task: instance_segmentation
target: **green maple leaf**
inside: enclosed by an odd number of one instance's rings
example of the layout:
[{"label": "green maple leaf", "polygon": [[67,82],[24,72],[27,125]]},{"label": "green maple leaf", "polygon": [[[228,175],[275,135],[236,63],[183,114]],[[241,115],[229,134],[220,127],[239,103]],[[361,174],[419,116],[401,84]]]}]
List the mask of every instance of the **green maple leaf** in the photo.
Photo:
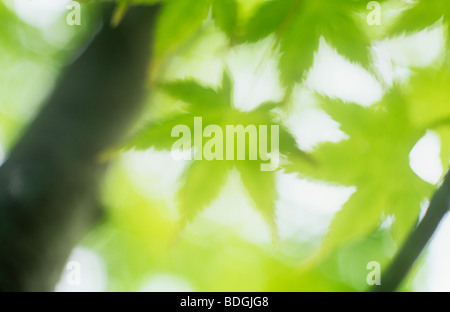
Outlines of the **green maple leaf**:
[{"label": "green maple leaf", "polygon": [[172,54],[198,30],[208,15],[210,4],[209,0],[200,0],[196,1],[182,0],[172,0],[165,3],[158,17],[155,34],[154,58],[158,61]]},{"label": "green maple leaf", "polygon": [[[235,35],[235,30],[238,20],[238,5],[236,0],[169,0],[164,2],[163,6],[159,14],[156,26],[155,35],[154,53],[152,61],[152,75],[158,76],[157,74],[165,64],[169,58],[178,52],[199,32],[211,9],[214,24],[220,29],[232,40]],[[156,2],[153,0],[134,0],[133,3],[151,3]]]},{"label": "green maple leaf", "polygon": [[437,70],[416,70],[413,74],[408,85],[408,90],[406,97],[410,107],[410,119],[416,126],[421,128],[435,131],[440,136],[441,142],[441,159],[443,168],[449,167],[450,151],[450,91],[448,87],[450,84],[450,74],[447,67],[442,67]]},{"label": "green maple leaf", "polygon": [[[444,23],[448,25],[450,14],[450,2],[445,0],[419,0],[408,6],[391,28],[390,33],[392,35],[398,35],[404,33],[408,34],[426,29],[428,27],[432,26],[442,18]],[[447,39],[447,44],[450,44],[448,41]]]},{"label": "green maple leaf", "polygon": [[408,85],[407,100],[410,106],[410,117],[415,124],[422,127],[431,128],[436,125],[450,123],[450,91],[448,87],[450,84],[450,75],[448,69],[443,67],[436,70],[428,69],[424,70],[416,69],[413,74]]},{"label": "green maple leaf", "polygon": [[[165,84],[161,87],[172,96],[188,104],[187,112],[177,114],[159,122],[153,122],[142,129],[128,144],[128,148],[143,149],[151,148],[169,150],[178,139],[171,137],[171,132],[174,126],[182,124],[187,126],[191,131],[191,140],[194,140],[194,117],[202,117],[203,130],[210,125],[218,125],[225,136],[227,125],[241,125],[245,127],[252,125],[256,126],[259,138],[259,126],[279,126],[279,154],[296,159],[307,156],[298,148],[294,137],[280,123],[273,110],[281,104],[272,102],[263,103],[252,111],[242,111],[236,108],[233,103],[233,84],[228,74],[224,73],[222,87],[217,90],[203,86],[194,81],[182,80]],[[261,171],[261,164],[267,163],[267,159],[262,159],[260,155],[251,160],[249,144],[249,140],[245,139],[245,160],[227,160],[225,146],[223,151],[222,160],[217,159],[209,160],[205,159],[195,160],[188,166],[183,175],[182,184],[178,191],[177,196],[181,213],[186,221],[191,220],[217,197],[228,176],[230,169],[236,168],[240,174],[244,186],[249,196],[253,201],[257,210],[261,213],[270,226],[275,236],[276,230],[274,216],[276,195],[275,186],[275,171]],[[203,149],[209,140],[203,139]],[[235,153],[238,148],[235,140]]]},{"label": "green maple leaf", "polygon": [[236,0],[212,0],[212,16],[214,20],[215,25],[223,31],[229,38],[233,39],[235,35],[236,27],[238,23],[238,4]]},{"label": "green maple leaf", "polygon": [[356,191],[344,205],[331,222],[330,229],[318,254],[319,258],[335,250],[340,246],[375,232],[381,225],[385,217],[392,216],[394,221],[390,229],[395,241],[401,244],[418,219],[421,203],[431,192],[433,187],[419,178],[409,166],[409,154],[416,143],[425,133],[425,129],[417,125],[410,117],[408,101],[396,87],[377,104],[369,108],[336,100],[323,99],[322,107],[335,121],[339,122],[343,131],[349,135],[349,139],[336,143],[325,143],[318,146],[312,154],[317,163],[314,168],[295,161],[287,169],[313,178],[347,186],[356,186]]},{"label": "green maple leaf", "polygon": [[264,38],[271,34],[275,34],[281,53],[279,64],[281,82],[286,86],[290,86],[302,80],[306,72],[313,64],[315,51],[317,51],[319,44],[319,40],[321,36],[342,55],[351,61],[358,63],[366,67],[370,64],[369,50],[370,42],[366,34],[361,30],[355,18],[355,12],[361,8],[362,1],[343,0],[339,1],[333,0],[272,0],[262,4],[246,25],[244,38],[245,42],[255,42]]}]

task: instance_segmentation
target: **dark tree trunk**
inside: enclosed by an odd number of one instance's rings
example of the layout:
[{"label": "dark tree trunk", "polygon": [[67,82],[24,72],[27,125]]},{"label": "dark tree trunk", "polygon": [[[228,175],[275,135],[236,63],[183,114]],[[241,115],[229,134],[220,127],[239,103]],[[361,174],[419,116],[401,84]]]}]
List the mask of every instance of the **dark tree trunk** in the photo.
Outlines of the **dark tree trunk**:
[{"label": "dark tree trunk", "polygon": [[109,4],[104,15],[104,27],[80,57],[67,68],[46,104],[15,146],[0,170],[0,291],[52,291],[59,279],[65,263],[71,251],[86,231],[90,229],[101,214],[98,202],[98,190],[106,165],[100,161],[99,154],[118,143],[127,131],[142,107],[147,70],[147,62],[150,58],[153,24],[158,6],[133,7],[118,27],[113,29],[108,26],[112,9]]}]

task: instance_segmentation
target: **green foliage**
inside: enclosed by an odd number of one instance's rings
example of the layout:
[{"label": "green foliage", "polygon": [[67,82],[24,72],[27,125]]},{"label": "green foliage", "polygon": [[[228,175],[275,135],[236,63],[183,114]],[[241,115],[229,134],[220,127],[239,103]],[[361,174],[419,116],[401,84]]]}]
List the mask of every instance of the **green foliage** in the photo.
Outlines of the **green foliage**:
[{"label": "green foliage", "polygon": [[[303,82],[312,66],[322,37],[338,54],[374,74],[378,69],[371,57],[371,42],[366,32],[369,28],[364,25],[368,0],[120,0],[112,24],[118,26],[130,5],[162,3],[155,31],[154,55],[151,60],[152,94],[160,92],[169,97],[168,101],[152,98],[149,112],[162,118],[153,117],[125,145],[125,149],[169,151],[178,139],[170,135],[174,126],[185,125],[189,128],[194,142],[194,117],[203,117],[203,127],[219,124],[224,134],[226,125],[280,125],[280,150],[283,173],[295,173],[298,177],[329,185],[354,187],[355,191],[332,219],[328,231],[320,243],[299,232],[300,239],[278,239],[276,173],[261,171],[262,160],[194,160],[187,164],[174,194],[183,221],[192,224],[180,231],[177,218],[171,215],[167,203],[149,199],[150,195],[138,191],[129,172],[116,163],[105,186],[103,201],[109,209],[109,219],[84,242],[103,254],[108,265],[112,290],[138,290],[146,274],[157,272],[170,272],[184,277],[193,283],[195,290],[224,291],[365,290],[366,263],[377,258],[385,267],[416,223],[424,201],[430,198],[435,187],[419,178],[410,167],[410,153],[417,142],[429,131],[438,133],[441,143],[440,156],[443,168],[448,168],[450,157],[450,74],[443,57],[433,68],[413,69],[409,78],[386,88],[384,97],[376,104],[366,107],[319,95],[317,108],[327,113],[347,136],[343,141],[319,143],[306,155],[297,145],[304,137],[296,137],[283,125],[293,106],[302,108],[308,104],[291,96],[295,85]],[[180,57],[195,40],[206,46],[210,43],[204,36],[205,29],[213,29],[223,40],[223,49],[213,60],[226,63],[230,53],[242,47],[252,47],[269,38],[276,63],[280,82],[291,107],[284,102],[268,101],[249,111],[240,110],[234,105],[235,86],[230,74],[225,70],[219,87],[214,88],[191,78],[177,79],[172,77],[190,77],[184,73],[166,71],[170,64],[180,65]],[[12,99],[22,94],[22,89],[9,83],[10,74],[21,68],[12,66],[24,61],[8,56],[19,54],[40,58],[46,53],[54,55],[56,47],[48,50],[36,49],[46,39],[41,31],[25,24],[0,1],[0,43],[2,71],[2,93],[0,99],[0,137],[4,146],[9,146],[15,133],[19,133],[18,116],[11,107],[18,109]],[[244,189],[256,211],[264,218],[279,249],[252,242],[202,217],[201,212],[218,197],[232,170],[238,171]],[[402,9],[391,25],[380,26],[388,36],[409,35],[433,26],[442,28],[448,35],[450,6],[449,0],[390,1]],[[195,233],[196,226],[213,235]],[[304,259],[312,259],[307,265],[296,268]],[[60,68],[56,67],[49,71],[58,72]],[[203,148],[209,140],[203,139]]]},{"label": "green foliage", "polygon": [[157,122],[153,122],[147,125],[140,131],[138,135],[130,141],[127,145],[128,148],[134,148],[137,150],[147,150],[150,146],[157,150],[169,150],[175,142],[176,140],[170,137],[171,132],[173,127],[177,125],[188,125],[193,128],[193,119],[194,115],[190,113],[181,113],[181,114],[170,117],[162,121]]},{"label": "green foliage", "polygon": [[[304,153],[298,149],[295,140],[284,127],[280,125],[273,111],[278,105],[277,103],[264,103],[250,112],[241,111],[235,108],[233,102],[233,89],[231,79],[225,70],[222,82],[222,87],[218,90],[203,86],[194,81],[184,80],[162,85],[162,89],[174,97],[181,100],[189,105],[187,111],[158,123],[152,122],[133,138],[128,146],[143,149],[153,147],[157,149],[169,149],[178,138],[170,138],[172,128],[176,125],[187,125],[191,130],[191,143],[194,139],[194,117],[203,117],[203,127],[210,125],[218,125],[222,128],[222,132],[226,134],[226,125],[253,125],[280,126],[280,153],[287,156],[298,157],[305,157]],[[232,167],[236,167],[240,173],[244,185],[255,204],[257,209],[269,223],[275,236],[275,227],[274,214],[276,194],[274,172],[262,171],[260,167],[264,159],[249,160],[248,156],[243,160],[226,160],[225,149],[221,160],[195,160],[186,170],[183,177],[183,182],[178,194],[181,212],[185,219],[190,220],[217,197],[221,186],[226,182],[227,174]],[[249,141],[246,139],[246,153],[249,154]],[[238,144],[235,140],[235,152]],[[208,143],[204,139],[203,146]]]},{"label": "green foliage", "polygon": [[235,35],[235,29],[238,22],[238,3],[234,0],[212,0],[212,15],[215,23],[228,37],[233,38]]},{"label": "green foliage", "polygon": [[[444,168],[448,166],[450,158],[450,93],[446,91],[450,81],[449,71],[444,65],[437,69],[415,69],[409,82],[389,88],[380,102],[368,107],[319,96],[319,107],[338,123],[348,138],[336,143],[330,142],[318,144],[309,156],[299,150],[294,136],[284,127],[280,127],[280,151],[287,162],[283,169],[288,173],[294,172],[303,177],[336,185],[353,186],[356,190],[340,211],[336,213],[321,246],[315,252],[310,263],[297,278],[307,281],[315,276],[317,267],[332,274],[330,270],[339,271],[336,267],[338,257],[350,257],[354,265],[366,265],[370,253],[387,263],[389,257],[379,250],[384,249],[390,237],[399,247],[416,224],[423,201],[430,198],[434,187],[417,176],[412,170],[409,163],[410,152],[417,142],[429,130],[435,131],[441,139],[441,158]],[[258,1],[248,17],[243,20],[242,2],[223,0],[202,0],[192,4],[185,0],[172,0],[165,4],[157,30],[155,63],[160,66],[172,56],[182,52],[183,45],[200,33],[210,11],[213,22],[233,44],[252,44],[268,38],[273,40],[272,51],[277,50],[279,78],[287,96],[291,95],[294,85],[302,82],[313,65],[321,37],[342,56],[372,72],[376,69],[371,58],[371,42],[363,24],[367,11],[367,0],[278,0]],[[288,108],[280,103],[267,102],[248,112],[237,110],[233,104],[233,82],[225,71],[221,87],[216,90],[189,79],[172,82],[160,85],[161,90],[184,103],[179,112],[159,121],[148,123],[129,144],[127,148],[168,150],[177,139],[169,138],[172,127],[178,124],[187,124],[193,133],[193,116],[203,116],[204,125],[217,124],[224,128],[226,124],[281,125],[287,110],[280,115],[273,113]],[[243,185],[258,211],[271,227],[274,239],[277,234],[275,218],[276,182],[274,173],[259,170],[260,160],[252,161],[217,161],[195,160],[185,170],[177,195],[180,211],[186,221],[194,221],[200,212],[217,198],[233,167],[239,171]],[[414,33],[435,25],[442,18],[447,30],[450,6],[447,1],[437,0],[428,1],[420,0],[410,4],[399,2],[391,7],[404,7],[392,25],[382,25],[378,32],[394,36]],[[346,284],[359,289],[364,288],[365,281],[348,280]],[[367,258],[356,260],[363,249]],[[340,280],[349,279],[341,274]]]},{"label": "green foliage", "polygon": [[322,99],[322,107],[333,119],[340,123],[341,128],[350,138],[338,143],[325,143],[318,146],[312,156],[319,164],[312,168],[305,167],[301,162],[293,163],[288,169],[314,178],[349,186],[356,186],[357,190],[337,214],[331,224],[330,230],[319,253],[326,254],[351,240],[374,233],[388,216],[395,217],[391,230],[396,241],[401,244],[417,220],[421,202],[431,194],[432,188],[414,174],[409,165],[409,154],[414,145],[425,133],[425,129],[417,125],[410,119],[408,102],[397,87],[387,93],[381,102],[369,108],[336,100]]},{"label": "green foliage", "polygon": [[[84,244],[101,253],[106,261],[109,280],[108,289],[115,291],[140,291],[148,278],[163,272],[169,272],[190,282],[194,291],[312,291],[331,290],[352,291],[363,288],[364,279],[359,278],[359,285],[350,285],[340,281],[345,273],[335,269],[337,264],[333,258],[317,268],[306,271],[295,270],[289,263],[290,258],[280,258],[278,251],[254,244],[213,225],[203,224],[209,230],[220,234],[199,239],[196,235],[188,230],[184,230],[184,235],[175,239],[178,229],[167,213],[170,209],[161,202],[150,200],[139,194],[135,194],[135,189],[129,174],[117,164],[110,171],[104,191],[104,202],[109,212],[108,222],[104,223],[85,239]],[[369,257],[382,254],[387,244],[382,240],[369,239],[370,245],[366,247],[368,252],[363,259],[354,259],[352,263],[365,265]],[[356,253],[360,250],[359,246],[352,246],[348,249]],[[122,206],[124,202],[128,203],[126,209]]]},{"label": "green foliage", "polygon": [[165,58],[176,52],[179,47],[189,39],[192,34],[198,30],[207,16],[209,8],[209,0],[200,0],[196,1],[182,0],[173,0],[168,2],[164,5],[158,18],[155,36],[154,58],[153,63],[157,64],[160,62],[164,62]]},{"label": "green foliage", "polygon": [[367,67],[370,63],[369,52],[369,41],[366,35],[357,24],[355,13],[357,7],[354,1],[317,1],[309,0],[305,1],[293,0],[274,0],[263,3],[247,24],[244,39],[248,42],[255,42],[273,33],[280,45],[280,51],[281,55],[279,65],[281,80],[287,87],[302,80],[306,72],[313,65],[314,54],[317,50],[321,36],[340,53],[350,60]]},{"label": "green foliage", "polygon": [[11,41],[14,41],[13,30],[14,29],[14,25],[17,24],[17,18],[6,8],[4,3],[0,1],[0,39],[2,42],[2,46],[6,45],[7,44],[11,44]]},{"label": "green foliage", "polygon": [[167,58],[178,52],[193,36],[200,31],[202,25],[207,17],[210,10],[212,7],[212,14],[215,24],[231,38],[233,38],[238,16],[238,6],[236,0],[198,0],[194,1],[186,0],[171,0],[164,3],[163,7],[157,22],[155,40],[154,54],[152,69],[152,74],[157,75],[164,66]]},{"label": "green foliage", "polygon": [[448,105],[450,98],[450,92],[448,88],[450,81],[450,75],[447,69],[445,67],[437,70],[416,70],[412,77],[408,87],[409,91],[407,95],[410,106],[410,116],[414,123],[425,128],[431,128],[439,126],[449,122],[450,118],[450,105]]},{"label": "green foliage", "polygon": [[186,220],[191,220],[205,207],[211,204],[212,200],[218,196],[222,186],[227,180],[228,174],[231,167],[229,163],[225,161],[217,160],[205,161],[195,161],[185,170],[183,178],[183,183],[178,193],[178,199],[180,203],[180,210]]},{"label": "green foliage", "polygon": [[448,168],[450,157],[450,107],[448,104],[450,100],[450,93],[448,87],[450,80],[450,74],[447,68],[444,67],[437,70],[416,70],[408,86],[408,101],[410,105],[410,119],[419,127],[426,128],[435,131],[440,135],[441,143],[441,159],[443,168]]},{"label": "green foliage", "polygon": [[[0,50],[6,50],[13,51],[17,54],[25,54],[22,48],[23,42],[20,37],[26,39],[28,44],[36,46],[46,51],[45,52],[50,52],[57,53],[51,50],[51,46],[47,43],[42,43],[42,34],[36,29],[28,25],[18,18],[14,13],[9,10],[3,2],[0,2]],[[27,51],[29,58],[37,58],[35,59],[44,58],[40,55],[35,55],[43,51]],[[18,34],[20,28],[20,36]]]},{"label": "green foliage", "polygon": [[391,35],[397,35],[403,33],[410,33],[420,31],[435,24],[437,22],[443,17],[445,23],[448,24],[448,19],[450,16],[450,7],[446,1],[432,0],[422,1],[424,0],[418,0],[403,12],[400,17],[393,26],[391,30]]}]

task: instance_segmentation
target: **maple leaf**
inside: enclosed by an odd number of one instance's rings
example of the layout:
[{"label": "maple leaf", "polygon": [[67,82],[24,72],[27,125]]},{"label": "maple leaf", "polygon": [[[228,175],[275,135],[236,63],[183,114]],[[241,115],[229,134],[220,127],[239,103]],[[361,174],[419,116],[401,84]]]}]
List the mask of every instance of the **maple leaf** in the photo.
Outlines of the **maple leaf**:
[{"label": "maple leaf", "polygon": [[337,143],[322,143],[311,153],[318,164],[314,168],[297,161],[286,166],[287,172],[297,172],[301,175],[342,185],[356,187],[356,191],[336,214],[330,225],[330,229],[318,254],[319,258],[335,250],[340,246],[375,232],[379,228],[386,217],[391,216],[394,220],[390,230],[396,242],[401,244],[418,219],[422,201],[430,194],[434,187],[418,177],[409,166],[409,154],[416,143],[425,133],[426,129],[414,123],[409,114],[410,106],[406,98],[396,86],[378,103],[371,108],[322,97],[322,107],[339,125],[350,138]]},{"label": "maple leaf", "polygon": [[371,61],[369,55],[370,41],[355,19],[355,12],[361,9],[362,1],[344,0],[340,1],[332,0],[271,0],[263,3],[256,12],[249,20],[245,28],[244,42],[256,42],[274,33],[279,44],[281,56],[279,62],[280,77],[283,84],[289,87],[302,80],[306,72],[313,64],[315,51],[318,49],[320,36],[323,36],[327,42],[346,58],[367,68]]},{"label": "maple leaf", "polygon": [[[393,36],[403,34],[409,34],[420,31],[432,26],[442,18],[444,23],[448,26],[450,15],[450,2],[443,0],[418,0],[411,4],[410,3],[391,28],[389,33]],[[450,43],[447,39],[447,44],[448,46]]]},{"label": "maple leaf", "polygon": [[[158,76],[159,71],[164,67],[168,59],[175,54],[180,51],[185,44],[199,32],[210,11],[211,11],[214,24],[228,36],[232,41],[235,35],[235,30],[238,20],[238,5],[236,0],[171,0],[165,1],[158,18],[155,33],[154,53],[151,68],[151,76]],[[132,3],[152,3],[157,0],[133,0]]]},{"label": "maple leaf", "polygon": [[443,169],[449,167],[450,153],[450,106],[447,104],[450,103],[450,91],[448,87],[450,84],[450,77],[449,68],[443,67],[436,70],[430,69],[416,69],[413,74],[407,87],[408,91],[406,95],[407,100],[410,106],[410,119],[419,127],[434,131],[440,136],[441,142],[441,150],[440,154]]},{"label": "maple leaf", "polygon": [[[260,137],[260,126],[265,126],[269,129],[273,126],[278,126],[279,136],[279,154],[292,158],[307,157],[305,153],[298,148],[295,139],[279,121],[274,111],[281,103],[269,102],[264,103],[250,111],[242,111],[236,108],[233,103],[233,82],[225,70],[222,81],[222,87],[217,90],[203,86],[195,81],[187,80],[182,80],[162,85],[162,89],[174,97],[188,104],[187,111],[177,114],[159,122],[152,122],[136,135],[128,144],[128,148],[142,149],[153,148],[163,150],[169,150],[178,139],[171,136],[172,127],[182,124],[187,126],[191,131],[191,141],[195,141],[194,134],[195,130],[194,117],[202,117],[202,124],[204,129],[212,125],[219,126],[225,135],[227,125],[248,127],[253,124],[257,130],[257,136]],[[177,197],[183,219],[187,221],[191,220],[217,197],[223,185],[226,181],[230,169],[236,168],[240,174],[244,186],[248,194],[253,201],[256,208],[263,216],[276,236],[276,229],[274,217],[276,195],[275,184],[275,171],[262,171],[260,166],[268,162],[259,154],[254,160],[250,155],[249,140],[245,140],[245,156],[244,160],[229,159],[224,147],[222,158],[209,160],[204,158],[195,160],[188,166],[183,174],[182,184],[177,193]],[[234,152],[238,150],[238,140],[234,140]],[[203,149],[208,144],[208,140],[203,140]],[[270,142],[273,138],[267,134]]]}]

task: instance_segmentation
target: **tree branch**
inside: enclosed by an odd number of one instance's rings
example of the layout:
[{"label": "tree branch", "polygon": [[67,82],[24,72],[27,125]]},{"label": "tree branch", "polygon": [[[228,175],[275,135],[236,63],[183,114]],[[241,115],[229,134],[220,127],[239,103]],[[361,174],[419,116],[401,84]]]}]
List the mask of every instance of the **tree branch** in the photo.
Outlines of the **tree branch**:
[{"label": "tree branch", "polygon": [[383,292],[388,292],[395,291],[400,285],[432,237],[446,213],[448,212],[450,203],[450,173],[447,174],[443,182],[434,195],[432,199],[425,215],[419,224],[411,233],[404,244],[398,252],[390,266],[384,273],[381,280],[381,285],[372,287],[372,291]]},{"label": "tree branch", "polygon": [[109,25],[113,7],[109,4],[103,6],[105,25],[83,54],[66,70],[46,104],[13,149],[4,165],[0,169],[0,291],[51,291],[59,279],[65,263],[72,249],[82,236],[101,215],[97,199],[99,184],[106,166],[98,161],[100,153],[118,143],[141,110],[152,36],[152,27],[158,6],[137,7],[130,9],[126,17],[117,28],[111,29]]}]

